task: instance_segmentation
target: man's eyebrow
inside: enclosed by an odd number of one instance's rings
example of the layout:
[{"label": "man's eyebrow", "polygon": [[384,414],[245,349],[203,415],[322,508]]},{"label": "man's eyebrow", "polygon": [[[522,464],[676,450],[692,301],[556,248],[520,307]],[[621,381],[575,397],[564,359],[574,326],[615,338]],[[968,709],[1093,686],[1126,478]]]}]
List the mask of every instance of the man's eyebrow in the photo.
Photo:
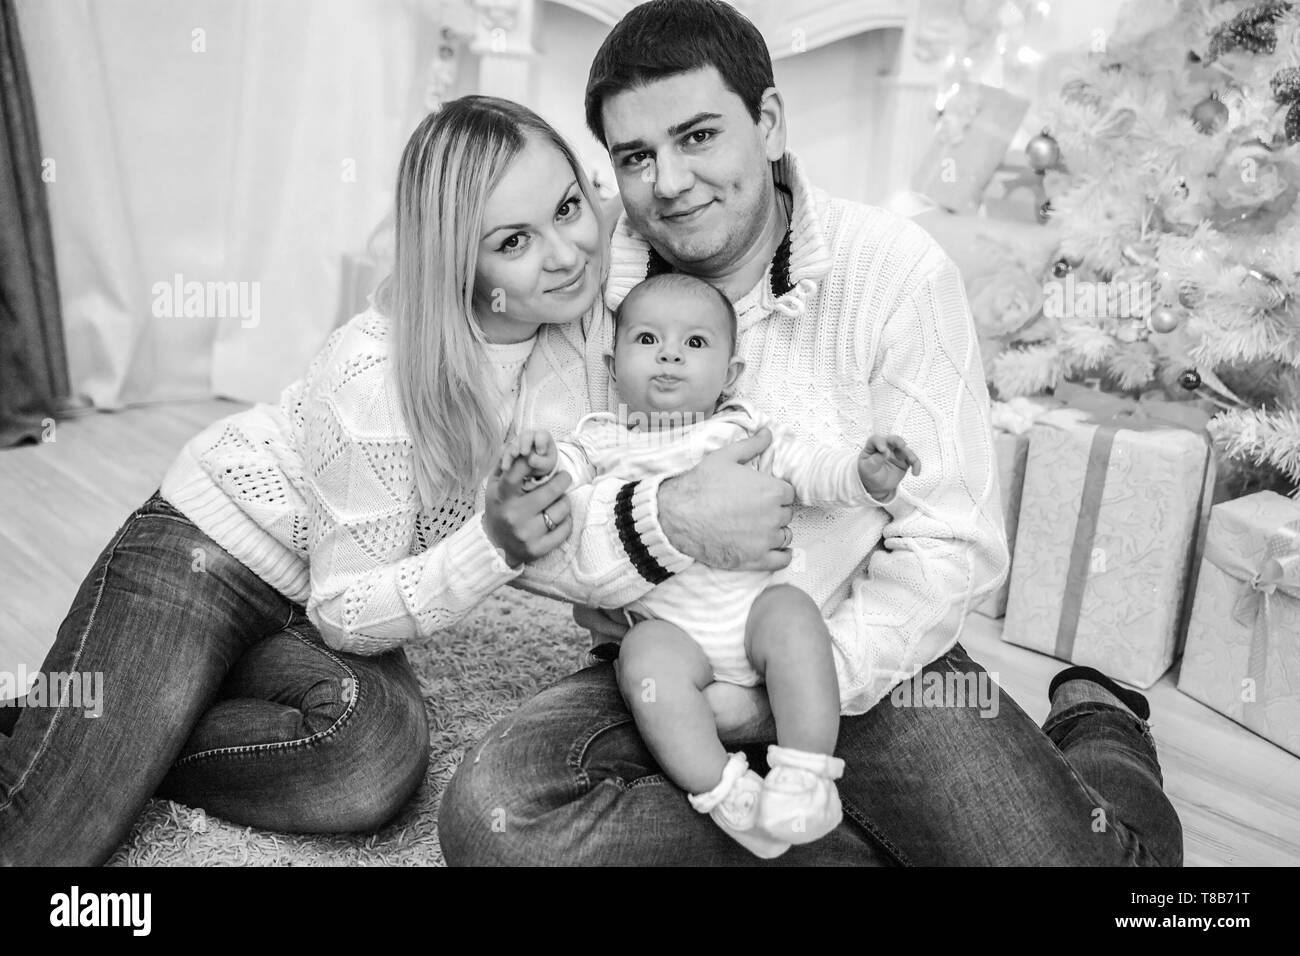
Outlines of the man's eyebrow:
[{"label": "man's eyebrow", "polygon": [[[515,223],[513,224],[505,224],[496,226],[486,231],[483,235],[481,241],[485,240],[496,232],[503,230],[521,230],[529,228],[529,223]],[[577,183],[576,176],[564,187],[559,200],[556,205],[558,207],[564,200]]]},{"label": "man's eyebrow", "polygon": [[[723,115],[711,112],[701,112],[686,120],[668,128],[667,132],[671,138],[682,134],[701,122],[721,120]],[[632,151],[643,148],[645,144],[643,140],[638,139],[616,144],[609,149],[610,153],[615,154]]]}]

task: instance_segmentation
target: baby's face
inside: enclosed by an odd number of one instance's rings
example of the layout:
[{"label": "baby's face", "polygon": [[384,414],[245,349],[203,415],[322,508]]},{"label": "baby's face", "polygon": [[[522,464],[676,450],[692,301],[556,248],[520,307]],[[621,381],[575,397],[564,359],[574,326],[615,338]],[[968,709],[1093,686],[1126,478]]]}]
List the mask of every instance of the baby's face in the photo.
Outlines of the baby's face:
[{"label": "baby's face", "polygon": [[644,293],[622,312],[610,370],[621,399],[629,411],[646,414],[667,413],[706,417],[712,413],[722,391],[734,381],[729,319],[723,304],[691,290],[668,287]]}]

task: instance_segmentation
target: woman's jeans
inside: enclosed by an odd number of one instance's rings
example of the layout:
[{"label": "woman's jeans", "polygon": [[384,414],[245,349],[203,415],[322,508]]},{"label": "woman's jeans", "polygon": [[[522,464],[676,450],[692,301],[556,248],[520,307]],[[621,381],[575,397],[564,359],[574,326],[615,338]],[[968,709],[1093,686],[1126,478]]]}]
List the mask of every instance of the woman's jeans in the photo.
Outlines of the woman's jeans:
[{"label": "woman's jeans", "polygon": [[[862,716],[842,718],[836,754],[847,762],[840,786],[845,822],[821,841],[793,848],[772,862],[779,865],[1181,865],[1182,828],[1166,795],[1148,726],[1127,710],[1101,702],[1074,701],[1055,707],[1041,730],[959,646],[926,667],[908,694],[896,692]],[[639,735],[619,692],[611,664],[601,662],[548,688],[500,723],[466,755],[442,800],[439,828],[444,857],[453,865],[524,864],[755,864],[756,858],[688,804],[684,793],[663,776]],[[764,748],[748,748],[751,766],[765,774]]]},{"label": "woman's jeans", "polygon": [[[419,787],[428,762],[428,731],[420,686],[402,651],[367,658],[329,650],[300,606],[274,590],[156,493],[118,530],[83,582],[41,671],[48,686],[65,692],[61,707],[28,695],[33,706],[0,709],[0,865],[101,864],[123,840],[146,802],[155,793],[214,813],[237,824],[291,832],[373,831],[397,812]],[[87,689],[102,687],[101,700],[88,702]]]}]

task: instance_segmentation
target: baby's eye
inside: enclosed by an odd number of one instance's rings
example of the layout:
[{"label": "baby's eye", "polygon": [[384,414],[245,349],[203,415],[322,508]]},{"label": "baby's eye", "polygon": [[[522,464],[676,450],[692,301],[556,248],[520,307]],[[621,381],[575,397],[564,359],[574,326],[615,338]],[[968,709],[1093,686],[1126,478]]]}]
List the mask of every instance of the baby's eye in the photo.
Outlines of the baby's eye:
[{"label": "baby's eye", "polygon": [[707,347],[707,342],[703,336],[693,335],[688,338],[687,343],[690,348],[697,349]]},{"label": "baby's eye", "polygon": [[657,340],[653,333],[645,332],[641,332],[636,337],[637,344],[646,345],[655,345]]}]

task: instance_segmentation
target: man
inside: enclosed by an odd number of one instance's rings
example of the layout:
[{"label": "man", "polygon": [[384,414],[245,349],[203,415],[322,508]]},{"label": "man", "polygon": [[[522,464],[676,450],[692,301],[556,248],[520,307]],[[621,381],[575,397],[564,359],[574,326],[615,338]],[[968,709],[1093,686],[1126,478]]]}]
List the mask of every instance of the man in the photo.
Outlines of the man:
[{"label": "man", "polygon": [[[823,608],[833,640],[844,713],[836,755],[844,759],[844,824],[820,841],[791,849],[779,862],[893,864],[1179,864],[1182,852],[1179,822],[1164,793],[1142,697],[1087,669],[1070,668],[1052,682],[1052,711],[1042,731],[1004,694],[998,707],[980,707],[957,691],[991,681],[956,643],[969,610],[1004,578],[1008,562],[998,501],[986,391],[973,325],[956,268],[920,228],[883,210],[826,197],[785,149],[785,115],[764,40],[750,22],[721,0],[655,0],[630,11],[605,40],[591,67],[586,97],[588,126],[610,151],[625,211],[613,234],[606,302],[612,308],[645,276],[673,269],[705,278],[731,297],[739,316],[739,353],[747,362],[740,388],[758,407],[812,440],[852,447],[873,430],[900,434],[922,458],[922,474],[908,476],[885,509],[793,509],[790,487],[743,464],[766,447],[764,434],[717,453],[681,476],[572,493],[575,534],[559,557],[537,561],[524,575],[528,586],[610,608],[628,603],[695,560],[718,567],[781,568]],[[755,859],[689,806],[684,794],[661,776],[621,700],[611,664],[598,663],[543,691],[468,753],[445,796],[439,824],[444,853],[450,863],[752,863]],[[715,684],[708,690],[724,743],[754,746],[774,739],[762,692]],[[612,407],[602,358],[612,336],[607,318],[570,342],[585,364],[590,407]],[[572,404],[545,397],[530,409],[535,422],[564,430],[572,426]],[[583,608],[578,622],[613,639],[623,630],[611,616]],[[917,694],[890,694],[916,675]]]}]

